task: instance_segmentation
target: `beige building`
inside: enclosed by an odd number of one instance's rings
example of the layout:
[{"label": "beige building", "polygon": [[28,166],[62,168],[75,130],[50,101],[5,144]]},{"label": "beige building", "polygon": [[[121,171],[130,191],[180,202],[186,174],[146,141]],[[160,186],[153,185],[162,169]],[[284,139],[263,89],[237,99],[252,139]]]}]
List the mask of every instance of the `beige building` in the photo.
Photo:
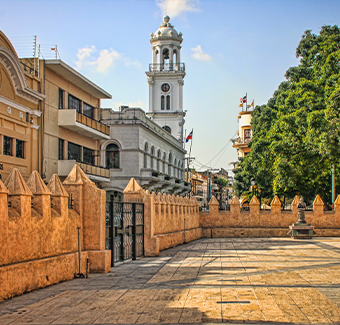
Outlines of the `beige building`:
[{"label": "beige building", "polygon": [[13,168],[18,168],[24,179],[27,179],[33,170],[42,171],[42,119],[43,101],[45,97],[41,91],[41,81],[37,76],[37,72],[34,66],[29,66],[20,61],[12,44],[2,31],[0,31],[0,171],[1,179],[5,180],[9,175]]},{"label": "beige building", "polygon": [[248,154],[251,150],[248,145],[248,143],[251,139],[252,138],[251,127],[252,111],[241,111],[238,116],[239,122],[238,138],[232,140],[233,142],[233,148],[237,149],[238,155],[238,157],[243,157]]},{"label": "beige building", "polygon": [[55,173],[62,179],[68,175],[75,164],[79,165],[91,180],[98,184],[102,182],[109,182],[109,169],[102,167],[104,165],[100,158],[100,147],[101,141],[110,139],[110,131],[109,127],[99,122],[100,118],[100,100],[111,98],[111,95],[89,80],[61,60],[40,60],[40,74],[46,97],[44,107],[44,111],[43,128],[44,132],[43,143],[43,165],[42,176],[48,179]]}]

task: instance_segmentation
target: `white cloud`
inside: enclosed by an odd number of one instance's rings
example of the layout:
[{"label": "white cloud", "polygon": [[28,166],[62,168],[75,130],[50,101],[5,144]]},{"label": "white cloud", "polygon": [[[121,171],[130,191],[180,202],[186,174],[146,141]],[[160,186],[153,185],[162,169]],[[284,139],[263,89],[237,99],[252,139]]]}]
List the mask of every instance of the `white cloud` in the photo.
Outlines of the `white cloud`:
[{"label": "white cloud", "polygon": [[99,56],[94,63],[96,66],[96,70],[99,72],[103,72],[105,71],[117,61],[121,59],[121,55],[117,52],[113,50],[112,49],[110,53],[108,49],[105,49],[101,51]]},{"label": "white cloud", "polygon": [[96,50],[94,46],[90,46],[92,47],[85,47],[81,49],[79,49],[77,55],[78,59],[79,60],[75,62],[78,69],[81,69],[83,65],[84,61],[86,61],[91,55],[91,54],[95,52]]},{"label": "white cloud", "polygon": [[182,14],[182,13],[189,12],[195,12],[199,11],[198,7],[199,3],[199,0],[156,0],[156,3],[158,7],[162,10],[163,15],[169,15],[171,19],[172,18],[173,18]]},{"label": "white cloud", "polygon": [[192,48],[190,49],[194,52],[193,53],[192,57],[198,60],[205,61],[211,61],[212,59],[212,57],[208,54],[203,52],[203,51],[200,45],[198,45],[194,48]]},{"label": "white cloud", "polygon": [[79,49],[77,55],[78,59],[75,63],[77,68],[80,70],[86,67],[93,66],[95,67],[96,71],[101,72],[105,72],[111,67],[115,66],[119,61],[126,66],[139,66],[141,65],[138,61],[134,61],[120,53],[112,49],[108,50],[109,49],[104,49],[100,51],[98,56],[98,51],[95,46],[92,45],[91,47],[86,47]]}]

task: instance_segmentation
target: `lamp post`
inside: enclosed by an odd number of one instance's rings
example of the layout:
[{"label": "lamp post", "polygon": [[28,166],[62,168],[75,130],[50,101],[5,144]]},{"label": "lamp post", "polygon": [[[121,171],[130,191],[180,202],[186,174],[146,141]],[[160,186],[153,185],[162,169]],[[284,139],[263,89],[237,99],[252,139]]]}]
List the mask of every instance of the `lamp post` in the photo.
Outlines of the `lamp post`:
[{"label": "lamp post", "polygon": [[252,178],[251,181],[252,191],[254,197],[254,187],[256,183],[254,178]]}]

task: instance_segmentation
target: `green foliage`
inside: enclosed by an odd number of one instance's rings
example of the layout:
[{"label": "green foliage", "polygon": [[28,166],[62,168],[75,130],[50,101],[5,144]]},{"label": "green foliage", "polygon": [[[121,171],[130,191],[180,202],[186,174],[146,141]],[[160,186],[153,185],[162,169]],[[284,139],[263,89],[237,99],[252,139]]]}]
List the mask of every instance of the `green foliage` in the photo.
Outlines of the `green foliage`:
[{"label": "green foliage", "polygon": [[[265,198],[276,194],[291,197],[299,193],[311,201],[318,193],[330,203],[331,185],[331,168],[334,163],[336,167],[336,175],[340,175],[340,67],[340,29],[336,26],[323,26],[320,35],[312,34],[310,30],[305,32],[296,50],[296,54],[300,59],[300,64],[296,67],[289,68],[286,73],[286,81],[282,82],[266,105],[257,106],[252,113],[252,127],[253,137],[250,143],[251,153],[241,160],[235,175],[235,191],[238,196],[249,194],[250,184],[250,179],[254,177]],[[336,177],[336,183],[340,184],[340,176]]]},{"label": "green foliage", "polygon": [[215,177],[214,179],[214,183],[216,184],[223,189],[228,187],[229,183],[229,181],[221,177]]}]

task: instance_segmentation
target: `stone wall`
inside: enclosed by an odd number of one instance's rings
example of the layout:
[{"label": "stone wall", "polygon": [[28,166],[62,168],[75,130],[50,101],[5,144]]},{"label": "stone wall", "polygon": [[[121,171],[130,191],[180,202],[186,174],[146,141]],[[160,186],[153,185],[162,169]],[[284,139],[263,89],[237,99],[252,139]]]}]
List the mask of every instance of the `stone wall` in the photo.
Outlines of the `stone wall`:
[{"label": "stone wall", "polygon": [[[265,211],[260,210],[260,204],[255,195],[250,202],[250,211],[241,211],[239,200],[235,195],[230,204],[230,211],[219,211],[219,205],[214,196],[209,203],[209,212],[200,212],[200,227],[202,227],[202,233],[203,237],[286,237],[289,230],[289,226],[298,220],[298,216],[297,205],[299,201],[298,195],[292,203],[292,211],[281,211],[281,204],[279,199],[276,195],[271,204],[271,210]],[[324,204],[320,196],[317,196],[313,204],[313,211],[305,211],[307,223],[311,223],[315,228],[316,236],[340,236],[340,195],[335,202],[335,211],[324,211]]]},{"label": "stone wall", "polygon": [[[81,227],[82,269],[85,273],[86,258],[90,258],[90,272],[109,272],[111,252],[105,250],[105,191],[99,189],[93,184],[79,167],[75,166],[62,184],[56,174],[52,176],[47,187],[36,170],[32,173],[27,182],[25,182],[18,170],[14,168],[4,183],[0,182],[0,301],[22,293],[73,278],[78,271],[78,232],[77,227]],[[73,208],[69,209],[68,202],[69,194],[72,194]]]},{"label": "stone wall", "polygon": [[144,244],[145,256],[154,256],[158,255],[159,251],[172,247],[197,239],[201,238],[202,234],[202,230],[199,223],[199,205],[196,199],[189,199],[173,195],[149,193],[148,191],[144,191],[134,179],[131,179],[124,192],[124,200],[134,202],[144,202]]}]

